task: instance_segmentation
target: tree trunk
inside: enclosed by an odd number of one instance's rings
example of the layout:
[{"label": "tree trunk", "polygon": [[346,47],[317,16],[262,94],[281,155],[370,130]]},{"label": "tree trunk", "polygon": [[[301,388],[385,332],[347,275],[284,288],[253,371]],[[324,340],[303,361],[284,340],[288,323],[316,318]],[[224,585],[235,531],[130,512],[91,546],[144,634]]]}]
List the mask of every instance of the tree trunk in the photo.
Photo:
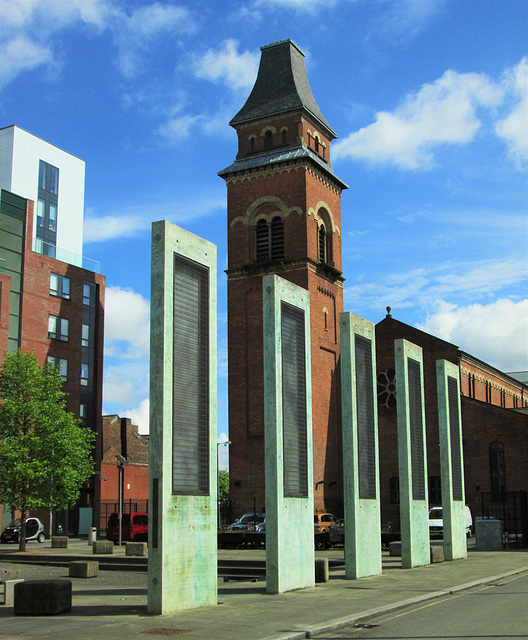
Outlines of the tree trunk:
[{"label": "tree trunk", "polygon": [[26,510],[22,508],[21,513],[21,522],[19,542],[19,552],[26,552]]}]

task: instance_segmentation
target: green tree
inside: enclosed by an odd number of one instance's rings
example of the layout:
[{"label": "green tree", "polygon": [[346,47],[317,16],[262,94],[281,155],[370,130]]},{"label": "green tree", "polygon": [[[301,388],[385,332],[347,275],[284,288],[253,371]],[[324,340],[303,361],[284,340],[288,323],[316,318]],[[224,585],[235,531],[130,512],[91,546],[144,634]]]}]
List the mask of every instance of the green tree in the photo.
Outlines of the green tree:
[{"label": "green tree", "polygon": [[95,434],[90,430],[82,427],[72,413],[66,411],[66,394],[62,388],[62,382],[58,369],[52,365],[39,366],[34,353],[23,353],[19,350],[11,354],[4,354],[4,362],[0,369],[0,494],[2,501],[21,512],[20,551],[25,551],[25,519],[29,509],[61,509],[78,500],[81,486],[93,473],[94,463],[91,455]]},{"label": "green tree", "polygon": [[219,494],[218,498],[220,501],[227,500],[229,495],[229,470],[219,470]]}]

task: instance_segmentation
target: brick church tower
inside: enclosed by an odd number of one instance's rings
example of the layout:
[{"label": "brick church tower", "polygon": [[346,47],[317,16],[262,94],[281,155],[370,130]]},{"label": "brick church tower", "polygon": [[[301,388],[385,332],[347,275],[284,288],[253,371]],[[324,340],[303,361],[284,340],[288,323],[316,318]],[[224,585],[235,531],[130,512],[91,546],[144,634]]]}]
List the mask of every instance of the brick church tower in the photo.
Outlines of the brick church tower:
[{"label": "brick church tower", "polygon": [[340,195],[347,187],[333,172],[330,160],[330,144],[336,135],[321,113],[309,85],[302,51],[289,39],[263,46],[257,80],[247,101],[230,123],[237,132],[239,145],[235,163],[218,173],[226,181],[228,193],[228,319],[230,475],[230,491],[234,517],[255,507],[260,512],[264,507],[264,437],[262,276],[273,273],[306,289],[310,292],[314,485],[315,509],[341,514],[342,506],[339,353],[339,315],[343,309]]}]

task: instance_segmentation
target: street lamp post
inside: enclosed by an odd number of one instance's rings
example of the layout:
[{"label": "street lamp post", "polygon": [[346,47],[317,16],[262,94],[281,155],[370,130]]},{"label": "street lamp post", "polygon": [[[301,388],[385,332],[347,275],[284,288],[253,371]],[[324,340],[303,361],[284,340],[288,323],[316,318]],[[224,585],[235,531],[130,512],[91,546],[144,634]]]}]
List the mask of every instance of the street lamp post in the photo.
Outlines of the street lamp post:
[{"label": "street lamp post", "polygon": [[[217,506],[219,506],[220,500],[220,495],[219,488],[220,480],[219,457],[219,448],[221,445],[228,446],[232,443],[229,439],[221,442],[217,442]],[[221,509],[217,508],[217,522],[218,528],[220,525],[220,510]]]},{"label": "street lamp post", "polygon": [[118,543],[120,547],[122,543],[122,526],[123,504],[123,481],[124,467],[127,460],[121,455],[115,455],[117,461],[117,465],[119,473],[118,484],[118,501],[119,499],[118,508],[118,524],[119,534]]}]

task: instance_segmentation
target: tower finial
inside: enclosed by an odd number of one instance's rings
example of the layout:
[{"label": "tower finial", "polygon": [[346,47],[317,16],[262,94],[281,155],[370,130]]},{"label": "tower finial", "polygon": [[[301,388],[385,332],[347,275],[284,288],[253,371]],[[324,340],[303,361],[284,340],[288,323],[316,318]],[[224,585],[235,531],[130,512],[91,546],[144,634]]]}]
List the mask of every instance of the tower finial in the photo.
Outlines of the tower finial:
[{"label": "tower finial", "polygon": [[386,308],[387,312],[387,316],[385,317],[390,318],[392,317],[391,313],[391,309],[392,310],[390,306],[387,306]]}]

